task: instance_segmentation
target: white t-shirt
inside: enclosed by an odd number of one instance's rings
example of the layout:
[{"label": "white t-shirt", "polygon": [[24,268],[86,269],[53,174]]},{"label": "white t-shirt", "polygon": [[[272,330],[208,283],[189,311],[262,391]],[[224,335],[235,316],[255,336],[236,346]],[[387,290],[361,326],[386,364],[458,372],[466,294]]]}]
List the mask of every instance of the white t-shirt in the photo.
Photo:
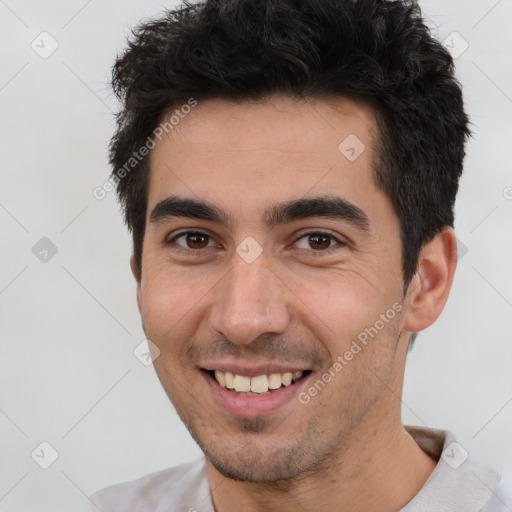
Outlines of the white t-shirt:
[{"label": "white t-shirt", "polygon": [[[512,512],[512,491],[501,482],[501,476],[496,471],[473,461],[451,433],[447,431],[405,426],[406,429],[425,452],[438,461],[436,468],[417,494],[400,512]],[[193,462],[157,472],[134,481],[115,485],[96,492],[90,499],[86,512],[168,512],[214,512],[207,475],[205,458]]]}]

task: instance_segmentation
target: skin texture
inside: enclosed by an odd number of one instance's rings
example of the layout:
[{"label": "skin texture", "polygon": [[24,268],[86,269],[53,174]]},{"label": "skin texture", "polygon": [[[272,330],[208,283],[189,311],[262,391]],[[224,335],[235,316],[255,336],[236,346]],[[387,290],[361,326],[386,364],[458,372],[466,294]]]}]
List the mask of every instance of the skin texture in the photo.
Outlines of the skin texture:
[{"label": "skin texture", "polygon": [[[403,293],[399,223],[388,198],[375,187],[372,166],[376,124],[372,108],[346,98],[313,101],[274,96],[261,101],[237,103],[218,100],[203,101],[151,151],[146,232],[143,246],[142,275],[136,291],[145,334],[161,351],[154,363],[159,379],[188,429],[206,454],[213,499],[216,511],[297,510],[298,502],[306,510],[396,511],[412,499],[436,466],[402,427],[400,405],[409,333],[422,330],[435,321],[446,302],[455,269],[455,240],[452,228],[447,228],[424,247],[406,298]],[[395,303],[401,309],[307,405],[294,398],[273,413],[254,417],[232,416],[216,404],[200,370],[206,360],[251,365],[273,361],[312,370],[301,390],[306,390],[347,351],[359,334],[377,322]],[[261,212],[276,204],[299,198],[323,197],[336,195],[361,208],[370,221],[366,232],[344,220],[313,217],[266,228]],[[233,217],[230,225],[189,218],[167,218],[153,223],[149,217],[156,204],[170,196],[207,200]],[[355,134],[367,148],[352,162],[337,147],[349,134]],[[254,238],[264,251],[249,264],[235,250],[248,237]],[[187,245],[187,237],[174,238],[186,230],[199,230],[209,236]],[[328,231],[336,239],[327,239],[327,250],[308,235]]]}]

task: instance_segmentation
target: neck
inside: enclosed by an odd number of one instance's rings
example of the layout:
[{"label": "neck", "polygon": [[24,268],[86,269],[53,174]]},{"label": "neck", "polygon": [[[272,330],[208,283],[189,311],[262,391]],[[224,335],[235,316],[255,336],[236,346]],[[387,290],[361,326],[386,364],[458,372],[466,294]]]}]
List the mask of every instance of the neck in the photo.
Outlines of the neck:
[{"label": "neck", "polygon": [[400,422],[400,400],[403,371],[393,382],[389,382],[378,405],[368,414],[355,431],[334,450],[331,458],[307,473],[291,479],[277,482],[239,482],[225,478],[207,461],[208,476],[216,512],[236,512],[240,510],[251,512],[265,510],[269,512],[295,512],[298,507],[309,512],[319,512],[327,509],[356,512],[375,510],[382,512],[395,512],[405,506],[418,492],[437,465],[417,444]]}]

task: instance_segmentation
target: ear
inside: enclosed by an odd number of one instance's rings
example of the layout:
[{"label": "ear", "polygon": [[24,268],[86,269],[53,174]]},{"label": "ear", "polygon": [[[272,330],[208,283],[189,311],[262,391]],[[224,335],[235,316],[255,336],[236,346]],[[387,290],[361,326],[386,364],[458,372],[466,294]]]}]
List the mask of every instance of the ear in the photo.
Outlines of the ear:
[{"label": "ear", "polygon": [[405,329],[411,332],[419,332],[434,323],[441,313],[446,303],[452,284],[457,262],[457,249],[455,233],[452,227],[446,227],[422,248],[419,258],[417,271],[410,283],[405,301],[407,305],[404,325]]},{"label": "ear", "polygon": [[134,254],[133,253],[130,259],[130,266],[133,276],[134,276],[137,283],[137,301],[139,312],[141,313],[142,302],[141,283],[141,276],[138,267],[136,263]]}]

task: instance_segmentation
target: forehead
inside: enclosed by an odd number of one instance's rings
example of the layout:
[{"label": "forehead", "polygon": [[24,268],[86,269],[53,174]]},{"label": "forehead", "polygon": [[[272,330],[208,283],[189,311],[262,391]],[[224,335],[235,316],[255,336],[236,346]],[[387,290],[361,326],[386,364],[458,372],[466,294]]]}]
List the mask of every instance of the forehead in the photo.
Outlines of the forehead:
[{"label": "forehead", "polygon": [[150,177],[147,210],[170,195],[203,198],[227,208],[243,216],[245,211],[300,197],[326,195],[335,192],[350,197],[352,202],[363,201],[370,193],[377,194],[373,178],[374,141],[377,133],[375,116],[372,108],[366,104],[345,98],[314,100],[295,99],[285,96],[274,96],[261,101],[232,102],[218,99],[199,102],[189,113],[181,115],[178,124],[157,143],[150,156]]}]

